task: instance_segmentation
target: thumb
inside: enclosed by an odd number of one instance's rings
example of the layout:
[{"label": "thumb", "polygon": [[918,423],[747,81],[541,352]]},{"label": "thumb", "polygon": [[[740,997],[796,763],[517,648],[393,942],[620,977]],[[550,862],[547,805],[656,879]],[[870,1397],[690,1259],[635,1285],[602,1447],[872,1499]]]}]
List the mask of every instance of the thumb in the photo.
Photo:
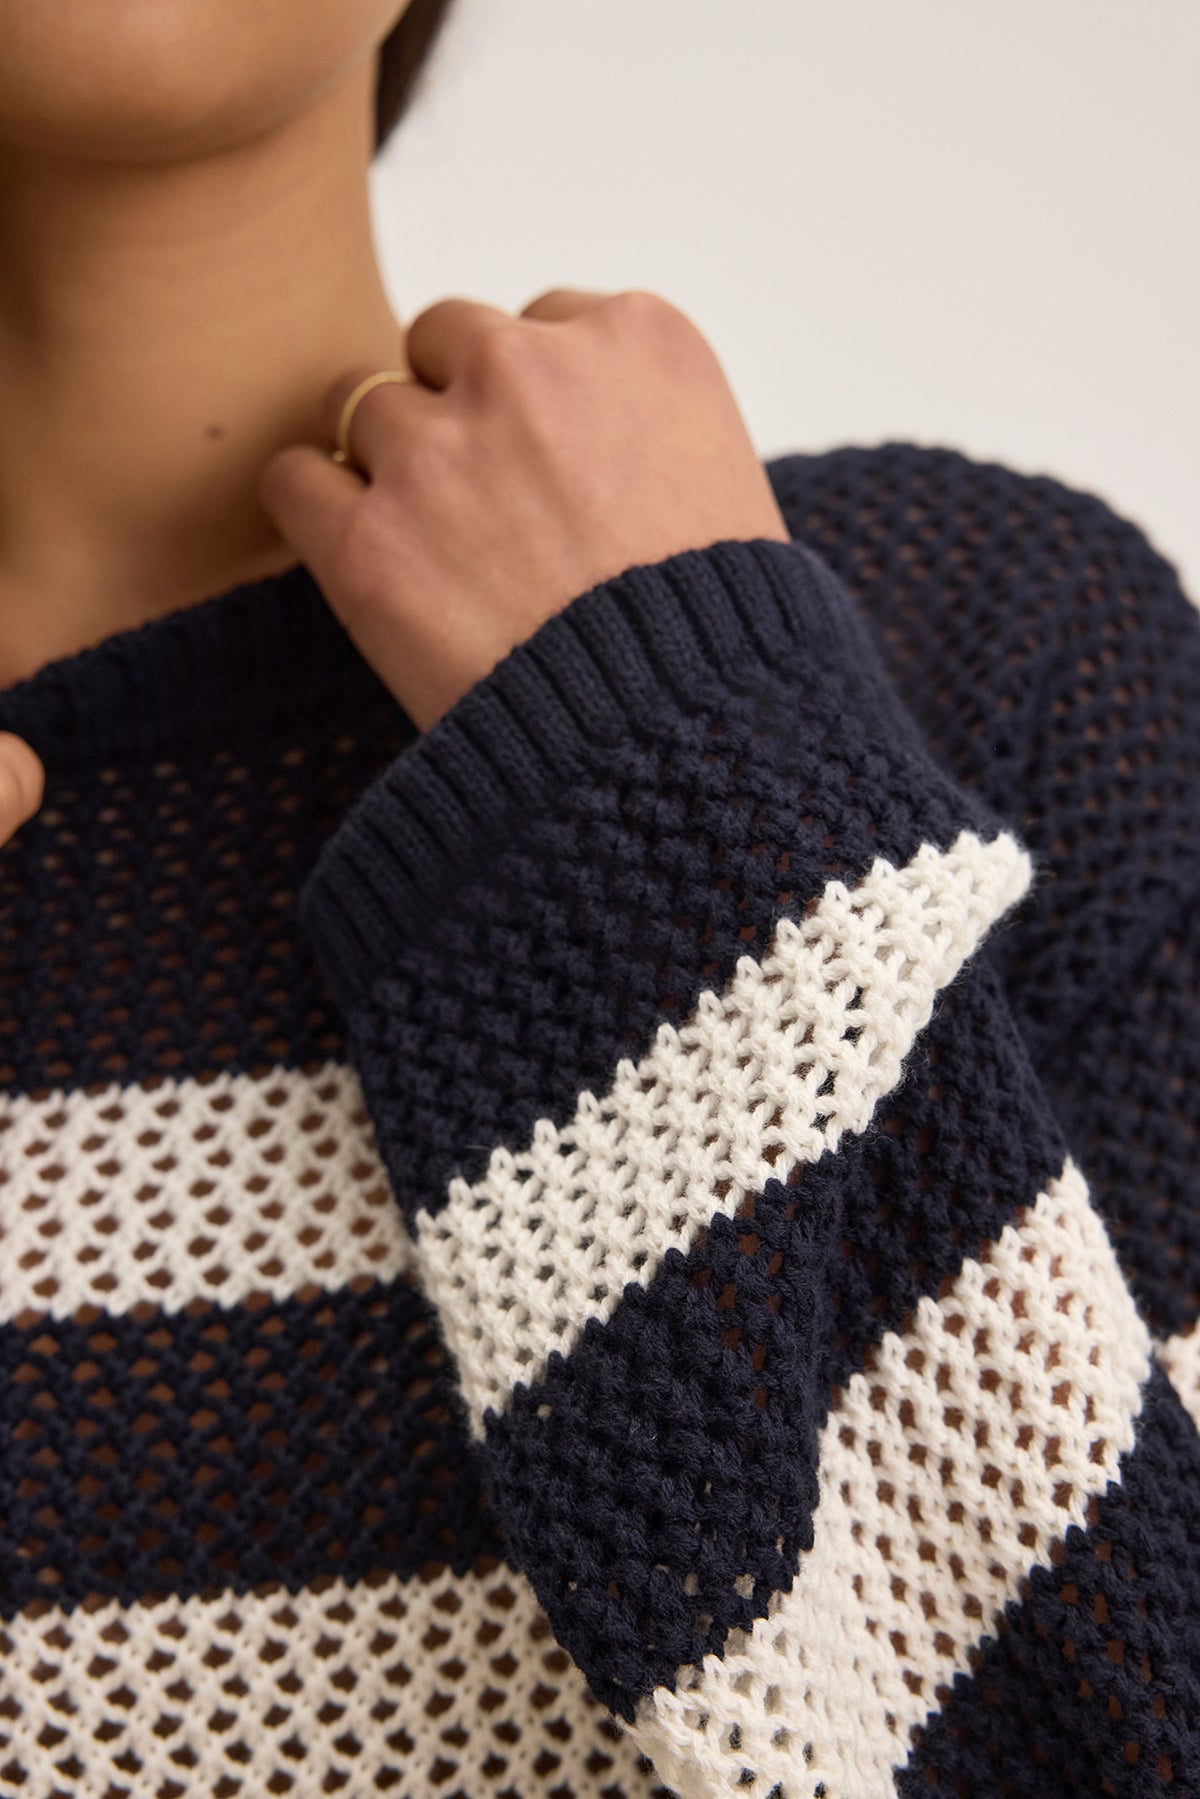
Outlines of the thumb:
[{"label": "thumb", "polygon": [[13,733],[0,730],[0,845],[6,843],[21,825],[40,808],[44,796],[45,770],[40,758],[26,741]]},{"label": "thumb", "polygon": [[279,532],[289,542],[323,588],[332,570],[335,577],[340,552],[349,530],[354,506],[364,487],[357,474],[334,463],[327,453],[308,443],[294,443],[275,452],[264,465],[259,478],[259,500]]}]

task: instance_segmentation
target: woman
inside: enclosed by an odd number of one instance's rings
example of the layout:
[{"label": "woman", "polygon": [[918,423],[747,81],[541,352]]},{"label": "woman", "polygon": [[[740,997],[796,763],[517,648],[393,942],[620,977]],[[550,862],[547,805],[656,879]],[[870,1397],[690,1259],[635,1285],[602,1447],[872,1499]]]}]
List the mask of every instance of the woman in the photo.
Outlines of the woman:
[{"label": "woman", "polygon": [[10,7],[0,94],[0,364],[10,425],[0,449],[0,704],[7,812],[0,876],[4,1412],[0,1779],[24,1796],[265,1794],[818,1795],[1192,1792],[1200,1780],[1200,1241],[1196,1199],[1200,627],[1166,562],[1101,502],[1050,481],[903,444],[759,462],[712,349],[662,296],[552,290],[517,315],[454,297],[399,328],[384,298],[368,229],[364,178],[400,65],[442,10],[308,2],[303,9],[158,7],[71,17]]}]

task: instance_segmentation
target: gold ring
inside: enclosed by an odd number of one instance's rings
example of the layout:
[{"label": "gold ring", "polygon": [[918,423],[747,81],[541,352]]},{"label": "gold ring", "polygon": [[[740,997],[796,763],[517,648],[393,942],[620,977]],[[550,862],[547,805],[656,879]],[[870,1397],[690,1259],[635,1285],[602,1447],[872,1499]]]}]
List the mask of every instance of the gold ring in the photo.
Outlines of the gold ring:
[{"label": "gold ring", "polygon": [[352,457],[349,442],[349,432],[354,411],[361,400],[370,389],[383,382],[414,384],[413,376],[398,370],[382,370],[369,375],[357,384],[343,405],[336,432],[337,446],[331,453],[331,459],[336,463],[354,468],[361,473],[367,473]]}]

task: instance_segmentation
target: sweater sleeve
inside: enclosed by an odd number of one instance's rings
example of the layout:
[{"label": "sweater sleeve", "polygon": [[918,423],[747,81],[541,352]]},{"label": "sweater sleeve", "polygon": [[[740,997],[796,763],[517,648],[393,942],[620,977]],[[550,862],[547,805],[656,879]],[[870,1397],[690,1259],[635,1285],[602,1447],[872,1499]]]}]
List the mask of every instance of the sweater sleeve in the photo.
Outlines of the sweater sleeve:
[{"label": "sweater sleeve", "polygon": [[[1190,1553],[1190,1617],[1200,1616],[1200,1471],[1194,1430],[1154,1360],[1151,1340],[1008,1006],[994,940],[1036,876],[1029,854],[993,813],[938,768],[890,687],[845,587],[805,544],[729,540],[620,573],[550,617],[370,785],[326,845],[300,896],[301,913],[341,1009],[382,1154],[455,1365],[464,1414],[512,1560],[530,1579],[562,1646],[684,1799],[751,1791],[767,1798],[1009,1791],[986,1744],[996,1703],[1016,1709],[1043,1791],[1096,1790],[1136,1758],[1195,1774],[1196,1625],[1138,1657],[1158,1588]],[[1068,1630],[1052,1609],[1075,1564],[1103,1565],[1127,1491],[1137,1497],[1139,1564]]]}]

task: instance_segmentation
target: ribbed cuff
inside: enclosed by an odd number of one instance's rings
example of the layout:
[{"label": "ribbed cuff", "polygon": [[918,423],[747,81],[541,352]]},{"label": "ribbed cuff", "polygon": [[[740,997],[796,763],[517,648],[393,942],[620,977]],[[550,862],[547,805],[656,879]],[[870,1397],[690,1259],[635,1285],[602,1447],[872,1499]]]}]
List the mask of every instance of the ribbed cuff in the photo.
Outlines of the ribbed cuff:
[{"label": "ribbed cuff", "polygon": [[597,748],[650,721],[719,700],[731,673],[795,663],[798,647],[819,669],[826,657],[879,667],[874,644],[835,576],[804,544],[761,538],[723,541],[625,571],[575,598],[515,647],[371,783],[327,840],[297,899],[301,922],[313,941],[335,998],[346,1015],[364,1000],[391,957],[520,820],[545,804]]}]

